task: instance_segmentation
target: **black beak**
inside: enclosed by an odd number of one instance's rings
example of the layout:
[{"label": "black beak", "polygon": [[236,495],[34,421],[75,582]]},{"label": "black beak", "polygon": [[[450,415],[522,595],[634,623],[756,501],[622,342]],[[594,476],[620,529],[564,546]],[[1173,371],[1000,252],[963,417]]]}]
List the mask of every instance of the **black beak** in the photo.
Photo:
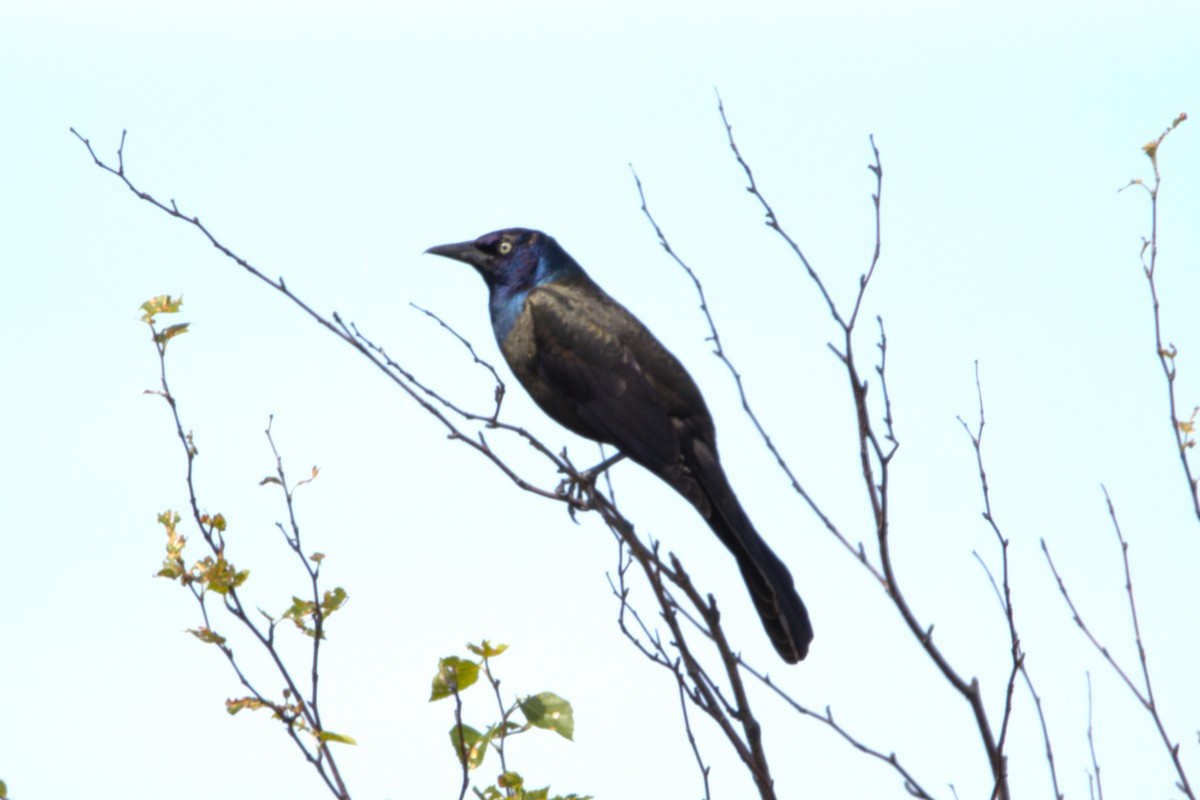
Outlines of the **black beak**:
[{"label": "black beak", "polygon": [[477,247],[474,241],[462,242],[435,246],[428,248],[425,253],[437,255],[469,264],[481,271],[487,271],[494,259],[493,255],[484,251]]}]

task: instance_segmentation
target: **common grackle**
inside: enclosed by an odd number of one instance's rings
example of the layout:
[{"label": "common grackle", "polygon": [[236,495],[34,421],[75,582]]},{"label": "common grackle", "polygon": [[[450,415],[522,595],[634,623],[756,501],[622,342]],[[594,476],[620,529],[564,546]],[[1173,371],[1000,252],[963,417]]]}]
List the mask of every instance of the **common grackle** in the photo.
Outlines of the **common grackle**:
[{"label": "common grackle", "polygon": [[813,634],[806,608],[795,590],[791,573],[755,530],[727,480],[718,458],[713,421],[697,386],[682,365],[637,318],[598,287],[553,238],[539,231],[515,228],[488,233],[473,241],[431,247],[427,252],[470,264],[482,275],[488,287],[492,323],[499,347],[518,380],[550,417],[580,436],[609,444],[665,481],[693,504],[736,559],[766,631],[779,654],[789,664],[805,659]]}]

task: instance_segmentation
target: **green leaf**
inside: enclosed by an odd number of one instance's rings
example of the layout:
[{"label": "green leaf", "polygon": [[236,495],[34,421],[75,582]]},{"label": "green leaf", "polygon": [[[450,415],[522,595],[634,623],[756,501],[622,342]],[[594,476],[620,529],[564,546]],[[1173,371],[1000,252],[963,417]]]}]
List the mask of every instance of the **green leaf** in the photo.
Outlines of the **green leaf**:
[{"label": "green leaf", "polygon": [[209,526],[213,529],[221,532],[225,532],[227,528],[227,523],[222,514],[218,513],[214,517],[207,514],[202,514],[199,522],[203,525]]},{"label": "green leaf", "polygon": [[169,295],[160,295],[144,302],[140,307],[143,312],[142,321],[152,323],[155,315],[161,313],[177,313],[182,305],[182,296],[176,299],[172,299]]},{"label": "green leaf", "polygon": [[358,744],[352,737],[328,731],[321,731],[318,735],[318,739],[323,742],[338,742],[353,745]]},{"label": "green leaf", "polygon": [[504,644],[495,645],[493,646],[489,640],[484,640],[479,646],[468,644],[467,647],[471,652],[479,656],[490,658],[500,655],[508,649],[508,645]]},{"label": "green leaf", "polygon": [[329,614],[341,608],[347,600],[347,592],[341,587],[336,587],[333,591],[325,591],[321,605],[321,609],[325,614]]},{"label": "green leaf", "polygon": [[226,699],[226,712],[233,716],[243,709],[248,709],[255,710],[267,707],[267,704],[253,697],[244,697],[237,699]]},{"label": "green leaf", "polygon": [[156,343],[160,344],[164,344],[168,341],[176,336],[186,332],[190,323],[180,323],[182,324],[173,325],[161,331],[157,332],[153,338]]},{"label": "green leaf", "polygon": [[478,663],[452,656],[440,659],[438,672],[433,678],[430,702],[442,699],[452,695],[456,691],[461,692],[477,681],[479,669]]},{"label": "green leaf", "polygon": [[5,800],[8,796],[7,791],[7,787],[4,781],[0,780],[0,800]]},{"label": "green leaf", "polygon": [[188,629],[187,631],[203,642],[215,644],[225,644],[226,638],[205,627],[197,629]]},{"label": "green leaf", "polygon": [[166,547],[167,555],[164,559],[162,569],[157,573],[157,577],[164,577],[174,580],[180,579],[188,573],[182,558],[182,553],[186,544],[186,538],[178,532],[177,527],[181,516],[177,513],[169,511],[157,515],[158,522],[165,527],[168,538]]},{"label": "green leaf", "polygon": [[186,571],[182,564],[177,564],[172,562],[164,561],[164,566],[160,571],[155,574],[155,577],[164,577],[175,580],[182,576]]},{"label": "green leaf", "polygon": [[465,764],[469,771],[480,766],[486,753],[487,744],[488,740],[474,728],[466,725],[454,725],[449,732],[452,746],[460,762]]},{"label": "green leaf", "polygon": [[554,731],[568,740],[573,740],[574,723],[572,706],[568,701],[553,693],[544,692],[519,700],[519,705],[528,722],[534,726]]},{"label": "green leaf", "polygon": [[311,601],[306,601],[294,596],[293,597],[293,603],[291,607],[284,612],[283,617],[295,621],[298,625],[302,626],[302,620],[311,615],[315,606]]},{"label": "green leaf", "polygon": [[199,579],[206,583],[206,588],[222,595],[228,595],[231,590],[241,586],[248,578],[249,570],[238,570],[221,555],[214,561],[211,557],[207,557],[196,565],[200,568]]}]

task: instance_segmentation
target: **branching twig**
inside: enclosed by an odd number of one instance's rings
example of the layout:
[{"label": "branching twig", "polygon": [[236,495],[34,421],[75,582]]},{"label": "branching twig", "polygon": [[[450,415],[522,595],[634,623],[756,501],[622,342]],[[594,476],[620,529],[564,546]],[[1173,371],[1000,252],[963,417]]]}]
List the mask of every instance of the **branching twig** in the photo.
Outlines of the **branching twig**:
[{"label": "branching twig", "polygon": [[[762,742],[761,729],[751,709],[738,666],[739,661],[724,633],[714,599],[700,594],[678,560],[672,554],[669,568],[658,555],[656,543],[649,547],[633,534],[633,527],[605,497],[597,493],[593,498],[595,507],[631,558],[641,566],[659,604],[661,616],[671,634],[670,644],[679,652],[676,657],[670,656],[662,639],[650,629],[628,602],[629,591],[624,578],[629,565],[620,554],[617,575],[618,585],[612,589],[620,604],[619,622],[622,632],[650,661],[670,670],[679,688],[693,704],[711,718],[751,773],[763,800],[775,798],[773,783]],[[733,698],[732,702],[726,701],[690,646],[680,621],[682,615],[706,636],[720,656]],[[682,593],[701,614],[699,621],[692,617],[680,606],[667,582]],[[626,614],[632,617],[643,634],[640,638],[625,623]],[[707,771],[701,763],[703,776],[707,786]]]},{"label": "branching twig", "polygon": [[1085,622],[1070,596],[1064,581],[1054,564],[1044,538],[1041,543],[1043,552],[1057,583],[1060,593],[1070,608],[1074,622],[1122,680],[1151,717],[1159,736],[1171,759],[1178,778],[1176,786],[1184,795],[1196,800],[1179,755],[1180,747],[1167,733],[1154,695],[1145,647],[1142,638],[1138,617],[1128,555],[1128,544],[1121,531],[1110,496],[1105,488],[1104,493],[1109,515],[1121,549],[1124,569],[1125,587],[1144,688],[1137,686],[1127,672],[1119,665],[1106,646],[1102,644]]},{"label": "branching twig", "polygon": [[[495,383],[494,395],[496,402],[496,407],[489,421],[495,422],[499,415],[503,399],[506,393],[506,387],[495,368],[487,361],[479,357],[471,343],[443,320],[436,313],[410,302],[410,306],[436,321],[440,326],[454,337],[469,351],[474,363],[481,365],[490,373]],[[357,328],[355,332],[357,336]]]},{"label": "branching twig", "polygon": [[[748,180],[747,191],[754,196],[762,207],[765,214],[767,226],[773,229],[789,246],[805,268],[809,277],[817,287],[834,319],[843,329],[852,328],[854,323],[853,316],[849,322],[843,318],[820,276],[810,263],[799,246],[781,226],[774,210],[759,190],[750,165],[743,157],[737,145],[721,99],[718,93],[718,108],[730,147]],[[877,177],[881,177],[877,159],[875,168]],[[870,273],[860,282],[863,289]],[[875,194],[876,208],[878,212],[878,194]],[[878,245],[876,251],[876,261],[879,251]],[[875,260],[869,272],[873,272]],[[860,304],[856,303],[855,314]],[[877,246],[879,229],[877,225]]]},{"label": "branching twig", "polygon": [[711,800],[711,794],[709,780],[710,768],[704,761],[690,723],[690,715],[688,709],[689,701],[691,697],[687,691],[685,682],[677,681],[680,704],[687,738],[702,778],[705,800]]},{"label": "branching twig", "polygon": [[895,753],[886,754],[866,744],[856,737],[834,720],[831,709],[827,706],[824,713],[819,713],[798,702],[788,694],[766,674],[760,673],[748,664],[742,661],[742,667],[758,679],[798,713],[812,718],[824,724],[836,732],[840,737],[857,750],[890,766],[902,777],[906,791],[913,797],[933,800],[933,797],[900,762]]},{"label": "branching twig", "polygon": [[[1024,670],[1024,657],[1016,627],[1009,572],[1009,542],[1002,534],[995,518],[991,502],[990,489],[982,456],[982,438],[985,426],[985,414],[978,362],[975,363],[975,379],[978,401],[978,425],[974,432],[960,416],[958,420],[970,439],[973,447],[984,504],[983,519],[987,522],[995,536],[1000,549],[1002,570],[1001,584],[997,584],[994,577],[981,557],[976,556],[984,566],[1000,601],[1009,632],[1011,663],[1011,669],[1006,683],[1004,711],[995,750],[993,769],[996,776],[996,792],[1007,775],[1007,759],[1005,755],[1005,746],[1013,709],[1013,697],[1018,673]],[[1049,738],[1043,726],[1043,733],[1049,754]],[[1051,758],[1051,771],[1057,793],[1057,783]],[[1026,680],[1032,688],[1027,672]]]},{"label": "branching twig", "polygon": [[[282,462],[268,427],[266,433],[276,460],[276,478],[269,479],[283,487],[288,512],[291,535],[280,526],[289,545],[304,565],[310,580],[313,596],[313,645],[307,698],[275,646],[275,627],[279,620],[272,617],[264,631],[249,616],[235,583],[222,584],[223,607],[267,652],[278,676],[285,684],[283,704],[264,695],[242,669],[227,641],[215,632],[206,601],[208,587],[198,588],[195,581],[181,579],[198,603],[204,623],[205,641],[217,646],[257,706],[271,709],[284,725],[289,736],[335,797],[348,800],[349,795],[324,734],[318,703],[319,659],[325,613],[317,582],[320,562],[305,555],[300,547],[300,534],[294,511],[292,489],[288,488]],[[161,390],[157,393],[166,400],[171,410],[177,436],[185,451],[187,468],[185,480],[193,521],[219,564],[225,564],[224,522],[201,511],[195,485],[195,460],[198,453],[191,434],[185,433],[177,403],[168,384],[165,361],[166,340],[150,323],[159,358]],[[299,736],[304,729],[313,735],[313,743]],[[230,701],[232,708],[236,709],[236,701]]]},{"label": "branching twig", "polygon": [[[828,307],[829,313],[841,330],[842,347],[829,346],[846,370],[857,418],[857,432],[862,475],[873,513],[881,569],[871,566],[861,545],[855,556],[881,584],[911,632],[941,673],[969,704],[986,753],[995,783],[994,798],[1009,800],[1009,791],[1002,753],[993,734],[978,681],[967,681],[958,674],[932,639],[932,628],[919,622],[899,585],[889,543],[889,492],[890,466],[900,444],[895,434],[886,383],[886,339],[880,319],[880,363],[876,369],[884,395],[884,431],[882,435],[877,431],[867,400],[868,384],[860,375],[853,347],[855,325],[881,254],[881,220],[882,170],[879,151],[871,136],[873,160],[868,167],[875,177],[876,189],[872,196],[875,215],[875,242],[868,268],[860,277],[852,310],[848,316],[841,312],[817,271],[779,221],[778,216],[757,185],[752,170],[738,147],[722,103],[718,97],[718,106],[730,146],[747,179],[747,190],[758,202],[766,215],[766,224],[786,242],[798,258]],[[837,530],[832,523],[826,522],[827,529]],[[846,537],[837,536],[846,545]]]},{"label": "branching twig", "polygon": [[336,312],[326,318],[288,289],[283,279],[271,279],[218,240],[201,222],[197,216],[186,216],[172,199],[169,205],[136,187],[126,175],[123,150],[125,141],[124,131],[118,151],[118,166],[114,168],[97,157],[89,141],[72,128],[72,132],[83,142],[97,166],[119,178],[135,196],[168,214],[195,227],[214,247],[244,270],[283,295],[315,321],[367,358],[391,380],[445,427],[451,439],[461,441],[493,462],[522,490],[566,502],[574,502],[557,496],[553,490],[542,489],[520,477],[488,446],[482,435],[468,435],[458,427],[438,407],[448,408],[465,420],[488,422],[490,427],[500,428],[520,436],[553,461],[561,472],[568,468],[547,448],[526,431],[518,427],[492,421],[492,415],[476,414],[458,408],[388,357],[384,351],[359,334],[355,326],[345,324]]},{"label": "branching twig", "polygon": [[1177,361],[1178,351],[1174,343],[1164,343],[1159,298],[1156,283],[1158,240],[1158,197],[1162,181],[1157,162],[1158,151],[1165,138],[1188,117],[1184,112],[1157,138],[1143,147],[1153,166],[1154,182],[1152,188],[1140,179],[1132,179],[1122,190],[1137,185],[1146,190],[1151,201],[1151,231],[1149,239],[1144,237],[1140,257],[1151,295],[1155,338],[1155,349],[1167,385],[1169,417],[1182,468],[1186,478],[1195,516],[1200,520],[1200,480],[1194,475],[1189,455],[1196,445],[1194,434],[1199,407],[1186,419],[1181,419],[1176,393]]},{"label": "branching twig", "polygon": [[1035,689],[1024,660],[1021,661],[1021,672],[1029,692],[1034,702],[1043,738],[1047,762],[1054,793],[1055,800],[1064,800],[1064,796],[1058,785],[1056,764],[1047,723],[1040,696]]},{"label": "branching twig", "polygon": [[485,675],[491,685],[500,714],[500,729],[497,744],[494,740],[492,744],[497,751],[500,759],[502,773],[508,773],[508,768],[505,747],[507,737],[510,729],[509,718],[513,711],[513,706],[506,707],[500,692],[500,681],[494,677],[490,667],[490,660],[486,652],[482,657],[482,664]]},{"label": "branching twig", "polygon": [[674,250],[649,209],[640,179],[634,170],[634,175],[642,211],[654,229],[660,245],[686,273],[692,281],[700,301],[700,306],[710,330],[709,340],[714,343],[714,353],[728,369],[735,383],[744,410],[794,490],[818,517],[830,533],[884,585],[886,579],[868,559],[861,543],[856,546],[851,542],[804,488],[762,424],[750,404],[741,375],[723,348],[718,330],[707,303],[702,284],[693,270]]}]

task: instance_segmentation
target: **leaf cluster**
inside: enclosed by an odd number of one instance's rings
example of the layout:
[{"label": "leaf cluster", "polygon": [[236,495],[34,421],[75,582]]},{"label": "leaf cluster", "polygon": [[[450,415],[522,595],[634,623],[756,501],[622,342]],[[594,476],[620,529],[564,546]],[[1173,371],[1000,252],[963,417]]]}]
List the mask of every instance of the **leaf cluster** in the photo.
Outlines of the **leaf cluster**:
[{"label": "leaf cluster", "polygon": [[[572,794],[550,796],[549,787],[527,789],[522,775],[508,768],[505,747],[507,738],[538,728],[554,732],[573,742],[574,724],[573,709],[569,701],[552,692],[541,692],[520,697],[506,704],[499,691],[500,681],[493,674],[491,661],[509,649],[505,644],[494,645],[487,639],[478,645],[468,644],[467,648],[478,660],[456,656],[450,656],[439,659],[437,671],[432,680],[430,702],[451,698],[456,701],[455,722],[449,732],[450,743],[463,770],[465,791],[468,782],[467,773],[481,766],[489,752],[497,753],[501,763],[501,771],[494,784],[482,789],[474,788],[474,794],[482,800],[498,800],[502,798],[518,798],[522,800],[590,800],[590,796]],[[482,729],[465,724],[462,719],[462,693],[478,682],[482,674],[492,688],[500,709],[500,719]],[[519,714],[524,724],[513,718]]]}]

